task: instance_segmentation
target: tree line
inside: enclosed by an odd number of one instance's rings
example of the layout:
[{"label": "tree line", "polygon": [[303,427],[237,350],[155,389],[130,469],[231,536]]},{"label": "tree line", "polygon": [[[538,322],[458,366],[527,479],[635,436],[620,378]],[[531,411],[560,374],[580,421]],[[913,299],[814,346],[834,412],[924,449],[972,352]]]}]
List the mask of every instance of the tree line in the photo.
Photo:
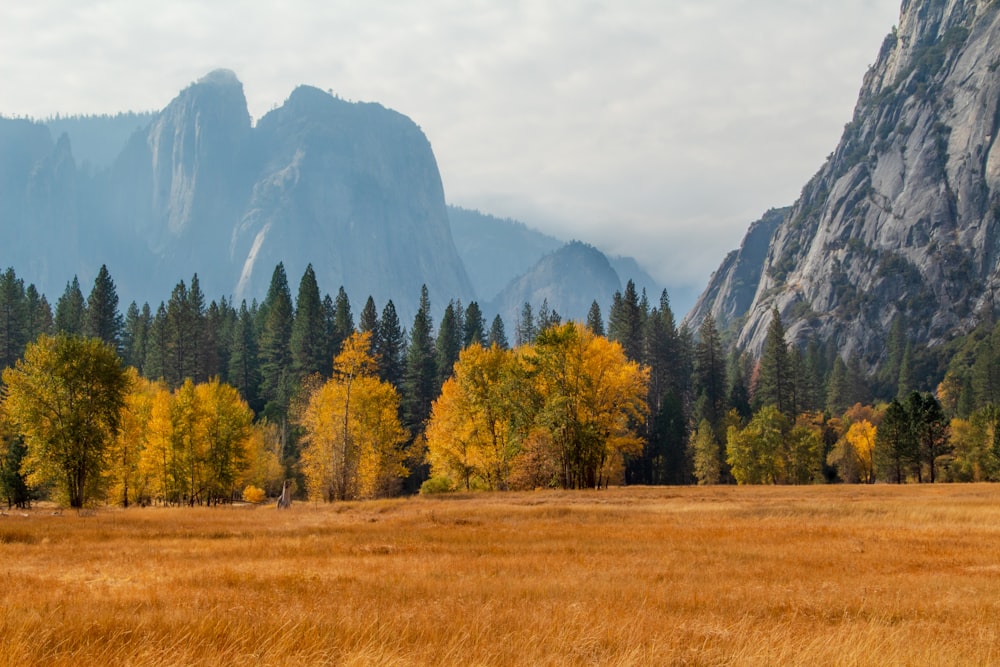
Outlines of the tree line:
[{"label": "tree line", "polygon": [[[499,315],[488,326],[477,303],[450,302],[435,327],[426,288],[421,289],[418,311],[409,329],[403,327],[390,300],[379,310],[370,296],[356,319],[345,289],[321,297],[311,265],[303,274],[294,299],[282,264],[277,265],[264,300],[236,305],[223,298],[207,303],[196,276],[179,283],[159,306],[130,304],[122,317],[113,280],[103,266],[86,298],[75,277],[54,305],[9,269],[0,276],[0,368],[14,369],[31,343],[49,335],[99,340],[136,374],[126,395],[132,401],[140,377],[180,404],[212,385],[232,387],[250,419],[238,442],[254,438],[273,454],[271,474],[254,480],[216,468],[224,482],[209,481],[188,438],[186,459],[173,444],[173,469],[161,464],[156,482],[120,471],[114,484],[100,474],[107,499],[123,502],[213,502],[236,495],[244,483],[268,494],[287,476],[296,479],[301,493],[328,500],[449,488],[523,488],[529,486],[591,486],[599,484],[794,483],[833,481],[995,479],[998,474],[995,412],[990,391],[1000,392],[1000,352],[992,353],[1000,334],[975,332],[954,355],[974,362],[952,365],[942,381],[934,384],[933,356],[906,341],[903,322],[894,322],[887,357],[875,376],[866,376],[857,357],[842,358],[828,341],[789,346],[777,310],[760,359],[727,348],[711,317],[695,332],[677,326],[665,290],[654,304],[630,282],[612,297],[606,320],[596,299],[585,321],[571,326],[544,302],[536,309],[526,302],[514,324],[511,345]],[[642,392],[621,404],[614,427],[588,413],[576,394],[570,400],[550,372],[567,373],[566,348],[608,343],[622,355],[613,365],[620,370],[631,364],[642,377]],[[329,415],[350,394],[362,403],[366,393],[380,397],[370,405],[394,405],[399,431],[386,422],[384,440],[393,444],[377,456],[377,466],[352,447],[365,439],[362,411],[342,418],[337,439],[332,426],[309,418]],[[9,503],[26,497],[30,479],[24,476],[25,436],[4,417],[0,482]],[[337,360],[353,348],[359,374],[345,386],[329,387],[345,378]],[[320,441],[325,443],[324,461],[342,460],[339,482],[314,467]],[[607,373],[596,380],[580,370],[574,388],[614,385]],[[234,469],[241,472],[255,456],[241,444]],[[354,339],[362,335],[367,359],[359,359]],[[11,390],[4,375],[5,405]]]}]

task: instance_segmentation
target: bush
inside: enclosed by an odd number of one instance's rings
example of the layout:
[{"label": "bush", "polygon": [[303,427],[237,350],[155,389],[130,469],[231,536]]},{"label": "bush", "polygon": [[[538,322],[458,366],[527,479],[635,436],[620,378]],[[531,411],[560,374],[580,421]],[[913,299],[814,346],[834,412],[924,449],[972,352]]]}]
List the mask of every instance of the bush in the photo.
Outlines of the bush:
[{"label": "bush", "polygon": [[262,489],[253,485],[248,485],[244,490],[242,494],[243,500],[250,503],[258,504],[264,502],[267,498],[266,492]]},{"label": "bush", "polygon": [[420,489],[420,493],[425,495],[450,492],[454,490],[454,484],[449,478],[441,476],[434,476],[423,482]]}]

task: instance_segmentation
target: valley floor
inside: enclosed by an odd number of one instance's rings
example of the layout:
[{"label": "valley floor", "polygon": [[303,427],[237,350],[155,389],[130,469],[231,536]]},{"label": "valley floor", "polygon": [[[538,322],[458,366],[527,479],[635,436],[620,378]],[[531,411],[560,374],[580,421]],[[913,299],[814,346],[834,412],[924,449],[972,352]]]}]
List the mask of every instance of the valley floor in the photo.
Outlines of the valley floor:
[{"label": "valley floor", "polygon": [[1000,660],[1000,485],[646,488],[429,497],[331,505],[295,504],[288,512],[265,507],[210,509],[108,509],[89,512],[8,511],[0,520],[0,665],[40,664],[57,665],[312,665],[639,665],[662,664],[735,665],[997,664]]}]

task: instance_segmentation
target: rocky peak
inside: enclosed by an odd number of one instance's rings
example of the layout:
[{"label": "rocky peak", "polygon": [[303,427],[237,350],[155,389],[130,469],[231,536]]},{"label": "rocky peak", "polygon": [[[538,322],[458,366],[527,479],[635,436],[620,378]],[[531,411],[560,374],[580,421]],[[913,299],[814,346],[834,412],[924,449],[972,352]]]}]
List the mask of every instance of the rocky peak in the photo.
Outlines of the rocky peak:
[{"label": "rocky peak", "polygon": [[721,328],[734,327],[738,344],[755,353],[761,350],[774,306],[782,313],[789,337],[800,341],[812,335],[834,342],[844,357],[856,352],[872,369],[882,362],[889,325],[898,314],[906,323],[911,340],[934,345],[973,325],[985,295],[997,285],[1000,268],[1000,149],[995,139],[1000,119],[1000,6],[987,0],[906,0],[897,30],[886,39],[876,61],[865,77],[856,111],[838,146],[775,231],[762,262],[752,301],[745,310],[720,305],[738,303],[734,287],[718,287],[688,319],[693,327],[710,313],[719,318]]}]

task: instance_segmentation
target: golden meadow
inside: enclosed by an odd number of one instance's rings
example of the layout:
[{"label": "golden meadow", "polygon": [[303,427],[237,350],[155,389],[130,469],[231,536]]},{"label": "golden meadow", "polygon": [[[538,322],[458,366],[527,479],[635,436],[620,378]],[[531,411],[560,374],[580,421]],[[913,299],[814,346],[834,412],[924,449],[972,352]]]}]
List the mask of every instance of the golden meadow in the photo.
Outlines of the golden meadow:
[{"label": "golden meadow", "polygon": [[0,665],[670,665],[984,665],[1000,663],[1000,485],[938,485],[893,486],[677,487],[455,495],[329,504],[298,503],[285,512],[265,506],[210,508],[143,508],[64,511],[43,507],[0,515]]}]

